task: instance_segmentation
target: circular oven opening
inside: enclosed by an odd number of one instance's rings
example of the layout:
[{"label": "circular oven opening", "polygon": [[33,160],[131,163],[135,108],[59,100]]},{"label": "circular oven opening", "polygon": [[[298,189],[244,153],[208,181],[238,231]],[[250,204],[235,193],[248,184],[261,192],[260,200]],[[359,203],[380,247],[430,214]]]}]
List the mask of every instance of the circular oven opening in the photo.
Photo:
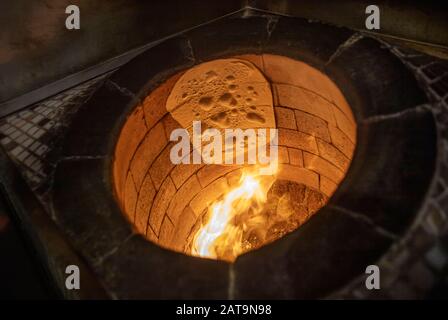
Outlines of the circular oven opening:
[{"label": "circular oven opening", "polygon": [[[298,228],[324,206],[346,174],[352,158],[356,142],[356,123],[350,107],[339,89],[325,74],[305,63],[279,55],[263,54],[237,56],[209,61],[175,74],[150,93],[132,112],[123,126],[116,146],[113,167],[116,194],[123,212],[138,232],[159,246],[189,255],[232,261],[242,254],[270,243]],[[248,163],[250,151],[254,149],[248,137],[244,138],[242,147],[244,163],[225,163],[226,153],[235,151],[230,158],[235,161],[239,152],[236,146],[221,149],[222,162],[209,158],[205,161],[203,152],[194,160],[199,145],[203,151],[211,139],[194,144],[194,122],[200,122],[201,126],[198,133],[203,134],[208,129],[213,129],[225,139],[225,129],[258,130],[263,129],[270,133],[276,131],[278,142],[277,162],[261,175],[259,162]],[[173,140],[172,132],[185,129],[189,138],[187,153],[176,153],[179,139]],[[270,156],[272,141],[268,137],[264,144]],[[181,161],[173,161],[173,154],[182,154]],[[211,156],[217,155],[220,149],[212,149]],[[257,139],[256,146],[264,145]]]}]

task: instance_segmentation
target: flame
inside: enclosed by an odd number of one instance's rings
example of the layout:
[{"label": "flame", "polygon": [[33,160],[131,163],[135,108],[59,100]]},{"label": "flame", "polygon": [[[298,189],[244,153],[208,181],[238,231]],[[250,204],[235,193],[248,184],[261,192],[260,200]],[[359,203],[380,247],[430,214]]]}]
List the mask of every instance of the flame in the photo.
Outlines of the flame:
[{"label": "flame", "polygon": [[243,232],[246,226],[244,222],[235,225],[234,220],[251,209],[251,216],[256,219],[257,216],[262,210],[267,198],[267,194],[275,179],[275,175],[277,171],[277,162],[269,165],[268,169],[270,174],[266,175],[266,167],[262,168],[265,170],[261,175],[261,170],[245,169],[237,186],[228,192],[221,201],[217,201],[212,204],[208,212],[209,218],[206,224],[199,229],[193,238],[193,243],[191,253],[196,256],[233,261],[239,255],[244,251],[242,240]]}]

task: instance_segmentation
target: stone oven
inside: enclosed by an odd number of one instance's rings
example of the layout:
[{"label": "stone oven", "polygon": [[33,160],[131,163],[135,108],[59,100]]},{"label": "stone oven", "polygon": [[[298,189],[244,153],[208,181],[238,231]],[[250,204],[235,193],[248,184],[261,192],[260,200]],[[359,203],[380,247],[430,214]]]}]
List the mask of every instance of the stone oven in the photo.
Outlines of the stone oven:
[{"label": "stone oven", "polygon": [[[437,136],[433,113],[428,106],[429,99],[410,70],[380,41],[347,29],[307,20],[248,11],[244,11],[168,38],[147,49],[101,81],[91,97],[81,104],[68,125],[61,140],[45,200],[51,217],[91,276],[108,297],[120,299],[178,298],[193,299],[309,298],[342,297],[356,288],[356,295],[382,297],[380,292],[365,293],[362,285],[366,267],[374,263],[381,266],[386,288],[395,267],[385,259],[420,222],[419,213],[434,185],[433,175],[436,171]],[[191,123],[198,120],[221,131],[227,128],[266,128],[278,130],[278,165],[268,184],[263,184],[263,200],[245,207],[226,222],[236,230],[238,249],[229,253],[228,247],[214,247],[213,255],[202,255],[197,249],[198,235],[212,220],[214,209],[239,187],[255,164],[172,163],[170,154],[175,143],[169,139],[174,129],[191,130]]]},{"label": "stone oven", "polygon": [[[257,247],[263,242],[270,242],[296,228],[322,207],[332,195],[348,169],[356,143],[356,124],[350,107],[336,85],[323,73],[303,62],[282,56],[269,54],[248,54],[201,64],[187,85],[196,79],[201,85],[202,92],[194,94],[194,98],[180,98],[180,107],[171,112],[167,110],[169,96],[180,95],[189,88],[174,88],[183,74],[193,71],[182,71],[173,75],[146,96],[126,120],[117,142],[113,166],[116,196],[123,211],[136,230],[149,240],[166,248],[189,254],[193,236],[201,225],[206,209],[238,184],[244,165],[195,164],[173,164],[170,160],[170,151],[173,145],[169,138],[172,130],[181,126],[174,118],[185,119],[194,107],[205,109],[199,104],[203,100],[218,106],[200,115],[192,115],[185,123],[192,123],[192,119],[211,119],[211,126],[221,124],[213,119],[222,114],[222,120],[230,123],[219,127],[230,127],[238,119],[235,125],[242,129],[272,124],[279,130],[278,144],[279,168],[266,205],[274,207],[257,217],[272,221],[252,222],[259,225],[245,232],[245,244],[250,248]],[[267,79],[257,78],[255,67]],[[216,81],[207,79],[210,74],[216,77]],[[240,69],[233,73],[231,67]],[[215,89],[222,84],[224,89]]]},{"label": "stone oven", "polygon": [[[72,160],[60,162],[55,174],[54,207],[56,218],[110,292],[118,297],[137,298],[308,298],[328,295],[364,272],[367,265],[374,263],[409,225],[421,203],[432,176],[435,154],[433,118],[427,111],[413,108],[427,101],[410,72],[376,40],[356,37],[348,30],[290,18],[251,17],[227,19],[189,32],[161,43],[143,53],[113,74],[78,112],[64,141],[63,156]],[[270,213],[285,212],[285,206],[278,199],[285,195],[290,200],[291,218],[267,225],[264,235],[243,235],[247,248],[238,257],[211,259],[192,256],[191,243],[195,233],[208,219],[206,211],[238,182],[241,166],[209,164],[174,164],[168,159],[172,143],[168,138],[172,129],[185,126],[182,121],[203,116],[196,109],[182,119],[168,100],[178,84],[205,65],[211,73],[197,73],[198,77],[225,77],[217,72],[213,75],[213,64],[227,59],[248,65],[262,77],[254,83],[239,83],[245,91],[238,94],[238,77],[227,83],[228,94],[219,108],[225,106],[229,117],[236,112],[240,124],[251,112],[265,117],[263,125],[278,128],[279,172],[267,195],[277,199]],[[244,110],[232,111],[231,98]],[[256,103],[254,92],[263,97],[261,105]],[[219,91],[211,100],[219,100],[224,91]],[[351,44],[346,49],[339,46],[345,42]]]}]

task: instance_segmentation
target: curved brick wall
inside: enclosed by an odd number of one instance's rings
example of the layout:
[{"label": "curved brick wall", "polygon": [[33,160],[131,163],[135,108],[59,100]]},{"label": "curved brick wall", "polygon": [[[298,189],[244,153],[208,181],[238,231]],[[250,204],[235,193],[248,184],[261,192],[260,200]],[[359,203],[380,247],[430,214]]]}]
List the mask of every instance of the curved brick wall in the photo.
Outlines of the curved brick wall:
[{"label": "curved brick wall", "polygon": [[[180,126],[166,110],[166,102],[173,86],[183,73],[179,73],[169,79],[146,98],[129,117],[121,132],[116,148],[114,166],[114,177],[116,192],[121,206],[127,217],[146,238],[168,248],[183,252],[190,239],[194,227],[208,205],[217,199],[237,181],[241,172],[241,166],[207,165],[184,164],[175,166],[170,162],[169,155],[172,144],[168,139],[172,130]],[[278,178],[303,184],[330,197],[345,174],[351,161],[356,141],[356,124],[350,108],[340,91],[328,77],[306,64],[281,56],[264,54],[239,56],[234,58],[250,61],[260,69],[271,84],[274,102],[275,123],[279,131],[279,155],[280,165]]]}]

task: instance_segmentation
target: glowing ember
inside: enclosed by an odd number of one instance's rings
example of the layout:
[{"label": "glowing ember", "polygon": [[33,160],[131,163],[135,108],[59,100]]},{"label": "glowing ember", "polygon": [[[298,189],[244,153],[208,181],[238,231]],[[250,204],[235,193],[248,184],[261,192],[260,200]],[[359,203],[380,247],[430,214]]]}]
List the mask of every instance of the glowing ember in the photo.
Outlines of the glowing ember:
[{"label": "glowing ember", "polygon": [[[208,213],[209,219],[207,223],[198,230],[193,239],[192,254],[197,256],[222,259],[233,261],[237,256],[246,251],[243,245],[243,233],[250,223],[255,221],[262,211],[267,198],[267,193],[275,180],[275,175],[261,175],[258,173],[252,173],[247,169],[242,175],[238,186],[228,192],[221,201],[215,202],[210,208]],[[235,220],[245,220],[240,217],[247,216],[251,217],[245,221],[237,223]],[[276,163],[275,166],[271,166],[270,170],[276,173],[277,169]]]}]

